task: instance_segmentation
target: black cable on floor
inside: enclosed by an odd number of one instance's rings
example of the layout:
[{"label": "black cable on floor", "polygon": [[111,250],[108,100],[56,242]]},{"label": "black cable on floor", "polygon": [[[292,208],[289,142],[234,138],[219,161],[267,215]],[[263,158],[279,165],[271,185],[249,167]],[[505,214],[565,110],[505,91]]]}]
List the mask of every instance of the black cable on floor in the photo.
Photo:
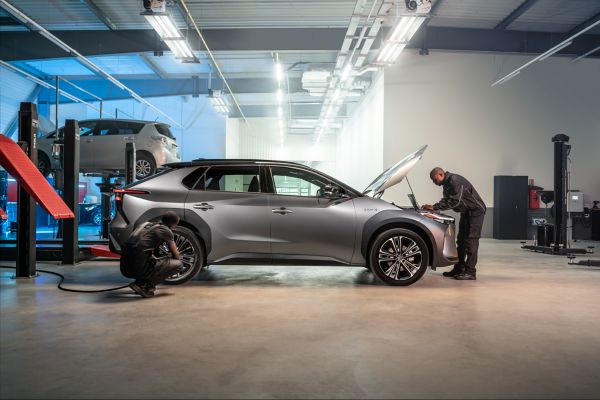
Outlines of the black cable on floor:
[{"label": "black cable on floor", "polygon": [[[69,292],[82,293],[96,293],[112,291],[123,289],[129,287],[129,285],[126,285],[118,287],[105,289],[95,290],[83,290],[71,289],[63,287],[62,288],[62,284],[65,278],[62,274],[51,271],[37,269],[38,272],[50,274],[60,277],[60,281],[57,286],[60,290]],[[16,267],[8,266],[0,266],[0,268],[15,269],[16,271]]]}]

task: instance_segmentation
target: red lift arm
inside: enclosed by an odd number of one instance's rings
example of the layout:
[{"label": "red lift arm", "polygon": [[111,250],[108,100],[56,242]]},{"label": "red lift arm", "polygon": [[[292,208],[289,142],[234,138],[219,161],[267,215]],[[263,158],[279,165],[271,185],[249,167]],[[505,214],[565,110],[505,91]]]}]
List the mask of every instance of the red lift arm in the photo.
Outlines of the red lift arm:
[{"label": "red lift arm", "polygon": [[11,139],[4,135],[0,134],[0,165],[25,188],[25,189],[46,211],[56,219],[74,218],[74,214],[43,176],[19,146]]}]

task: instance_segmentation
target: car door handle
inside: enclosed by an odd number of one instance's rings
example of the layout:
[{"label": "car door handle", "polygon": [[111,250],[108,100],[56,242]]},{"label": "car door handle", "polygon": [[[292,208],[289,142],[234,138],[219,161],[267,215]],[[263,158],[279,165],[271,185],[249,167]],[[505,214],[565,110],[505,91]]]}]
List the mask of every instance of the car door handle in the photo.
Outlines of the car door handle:
[{"label": "car door handle", "polygon": [[124,139],[122,140],[127,141],[132,141],[133,139],[133,137],[126,137],[128,136],[122,138]]},{"label": "car door handle", "polygon": [[293,213],[293,211],[285,208],[286,207],[281,207],[277,209],[272,209],[272,212],[275,213],[282,215],[287,215],[285,214]]},{"label": "car door handle", "polygon": [[205,210],[203,211],[214,209],[214,206],[213,206],[208,203],[198,203],[193,205],[193,208],[196,209]]},{"label": "car door handle", "polygon": [[91,139],[88,139],[87,138],[86,143],[91,143],[95,140]]}]

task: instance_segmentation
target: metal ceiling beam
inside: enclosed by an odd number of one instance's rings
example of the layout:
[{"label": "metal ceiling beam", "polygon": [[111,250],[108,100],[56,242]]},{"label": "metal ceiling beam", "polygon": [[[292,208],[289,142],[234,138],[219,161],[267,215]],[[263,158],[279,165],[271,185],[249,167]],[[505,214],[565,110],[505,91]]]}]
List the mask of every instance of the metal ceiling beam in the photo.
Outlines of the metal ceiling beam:
[{"label": "metal ceiling beam", "polygon": [[84,3],[95,16],[111,30],[119,29],[117,27],[105,13],[95,4],[94,0],[79,0]]},{"label": "metal ceiling beam", "polygon": [[[252,29],[207,29],[202,32],[212,51],[338,51],[344,37],[345,30],[338,28],[279,28],[267,29],[256,28]],[[155,30],[143,30],[92,30],[70,31],[52,31],[53,34],[86,56],[110,54],[153,52],[157,47]],[[0,58],[7,61],[57,58],[64,57],[65,53],[59,48],[40,40],[36,32],[14,31],[4,31],[0,37]],[[191,44],[195,51],[200,48],[198,43],[193,40]],[[161,50],[170,51],[162,41],[159,45]]]},{"label": "metal ceiling beam", "polygon": [[[420,29],[413,38],[409,47],[420,47],[423,43],[426,48],[442,50],[530,53],[540,53],[546,51],[549,43],[555,43],[568,35],[564,33],[484,30],[478,29],[446,28],[428,26],[424,29]],[[268,30],[271,38],[261,42],[262,35],[247,29],[226,30],[216,29],[206,30],[206,37],[214,37],[214,50],[263,51],[276,46],[280,39],[295,36],[293,45],[287,46],[287,50],[302,50],[309,51],[320,50],[339,51],[339,46],[344,37],[344,30],[337,29],[308,29],[307,39],[298,39],[304,36],[303,29],[272,28]],[[101,31],[52,31],[58,36],[78,49],[85,55],[96,55],[153,52],[156,47],[156,38],[153,30],[113,31],[103,30]],[[41,40],[36,33],[24,31],[15,32],[3,31],[0,37],[0,58],[6,61],[25,60],[39,60],[65,57],[64,51]],[[585,34],[578,37],[575,42],[561,53],[568,54],[582,54],[595,46],[600,35]],[[316,40],[311,37],[323,33],[323,40]],[[326,44],[336,40],[337,44],[333,47]],[[281,45],[278,51],[286,51],[285,47]],[[245,36],[244,40],[236,42],[235,38],[241,38]]]},{"label": "metal ceiling beam", "polygon": [[538,0],[524,0],[523,2],[496,26],[494,29],[499,31],[505,30],[509,26],[534,5]]},{"label": "metal ceiling beam", "polygon": [[[425,29],[418,30],[407,48],[422,48],[440,50],[465,51],[504,53],[539,54],[547,51],[550,43],[558,43],[570,36],[564,33],[532,32],[506,30],[502,31],[477,29],[468,29],[433,27],[428,25]],[[581,54],[596,46],[600,35],[585,34],[578,37],[571,46],[561,50],[558,54],[576,55]]]},{"label": "metal ceiling beam", "polygon": [[578,25],[565,34],[568,36],[566,37],[571,36],[584,29],[600,20],[600,12],[595,15],[587,20]]},{"label": "metal ceiling beam", "polygon": [[[208,79],[204,79],[200,78],[196,86],[192,78],[179,79],[175,78],[171,79],[165,79],[121,79],[120,81],[145,98],[158,97],[191,95],[198,92],[205,95],[208,93]],[[276,81],[271,77],[255,79],[257,78],[238,79],[234,78],[229,80],[232,90],[239,94],[275,93],[276,87]],[[130,97],[126,92],[116,91],[107,81],[99,79],[94,79],[74,80],[74,77],[70,77],[77,85],[86,90],[91,92],[105,100],[112,100],[129,99]],[[301,78],[289,78],[290,94],[303,92]],[[211,88],[219,88],[221,87],[216,78],[213,78]],[[78,96],[87,101],[94,101],[93,98],[78,93]],[[53,80],[47,80],[48,84]],[[53,97],[50,101],[54,101]]]}]

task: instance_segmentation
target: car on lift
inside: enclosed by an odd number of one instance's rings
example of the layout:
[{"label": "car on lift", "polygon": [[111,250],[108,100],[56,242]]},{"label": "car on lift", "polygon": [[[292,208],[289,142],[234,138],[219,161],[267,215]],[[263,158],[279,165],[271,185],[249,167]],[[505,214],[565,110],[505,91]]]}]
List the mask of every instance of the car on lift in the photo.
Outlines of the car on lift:
[{"label": "car on lift", "polygon": [[[458,257],[455,242],[455,226],[453,217],[435,212],[419,209],[413,195],[411,207],[399,207],[380,198],[387,188],[400,182],[423,154],[425,146],[382,173],[362,193],[317,170],[292,162],[249,160],[200,160],[171,164],[157,175],[115,191],[116,215],[110,225],[109,243],[112,251],[117,252],[136,227],[145,222],[158,221],[165,212],[172,210],[178,213],[181,219],[174,231],[176,243],[185,267],[182,272],[167,279],[166,283],[177,284],[191,280],[203,266],[211,264],[246,264],[339,265],[366,266],[384,282],[391,285],[409,285],[418,281],[430,265],[433,269],[457,263]],[[165,245],[158,253],[168,253]]]},{"label": "car on lift", "polygon": [[[167,124],[157,122],[115,119],[92,119],[79,121],[80,135],[80,172],[93,175],[123,175],[125,168],[125,149],[127,141],[135,143],[136,153],[136,179],[143,179],[154,174],[163,165],[180,161],[180,157],[176,140]],[[52,146],[55,141],[61,141],[64,130],[62,126],[58,131],[58,139],[55,131],[41,137],[38,142],[38,168],[45,177],[52,171],[61,169],[60,160],[52,156]]]}]

